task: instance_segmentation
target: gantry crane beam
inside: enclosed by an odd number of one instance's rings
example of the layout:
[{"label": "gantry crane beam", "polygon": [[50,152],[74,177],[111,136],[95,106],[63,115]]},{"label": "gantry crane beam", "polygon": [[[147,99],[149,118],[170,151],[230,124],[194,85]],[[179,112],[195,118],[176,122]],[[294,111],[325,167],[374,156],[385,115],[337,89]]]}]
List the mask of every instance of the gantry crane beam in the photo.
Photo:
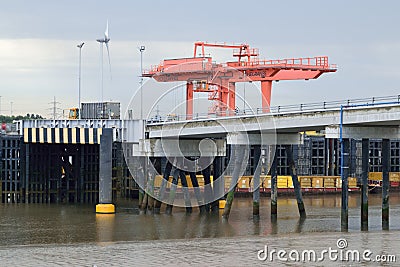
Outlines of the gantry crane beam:
[{"label": "gantry crane beam", "polygon": [[[210,84],[218,85],[217,93],[219,102],[221,100],[219,114],[227,114],[235,109],[235,83],[239,82],[254,81],[261,81],[262,105],[263,110],[268,111],[270,106],[272,86],[272,81],[289,80],[303,80],[316,79],[325,73],[335,72],[337,69],[336,65],[330,65],[327,56],[274,60],[258,60],[258,49],[251,49],[248,44],[235,45],[219,44],[213,44],[201,42],[195,42],[194,58],[186,58],[170,59],[164,60],[161,64],[154,66],[148,71],[142,73],[142,77],[150,77],[159,82],[164,82],[185,81],[187,84],[187,117],[191,118],[193,111],[193,96],[194,92],[204,92],[204,90],[198,90],[192,85],[198,81],[205,81]],[[204,47],[218,47],[235,49],[233,55],[238,57],[238,61],[228,62],[222,64],[213,62],[211,57],[206,57],[204,53]],[[201,52],[200,57],[196,57],[197,47],[201,47]]]}]

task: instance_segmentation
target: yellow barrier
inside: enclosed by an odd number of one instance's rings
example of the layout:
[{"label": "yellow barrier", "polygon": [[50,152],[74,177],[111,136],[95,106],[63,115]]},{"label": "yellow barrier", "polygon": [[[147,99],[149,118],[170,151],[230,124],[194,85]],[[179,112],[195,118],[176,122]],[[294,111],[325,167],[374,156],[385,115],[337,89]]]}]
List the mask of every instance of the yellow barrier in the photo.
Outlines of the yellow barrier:
[{"label": "yellow barrier", "polygon": [[369,180],[378,181],[382,180],[382,172],[370,172],[369,174],[369,178],[368,178]]},{"label": "yellow barrier", "polygon": [[288,176],[278,176],[277,179],[277,188],[287,188],[288,186]]},{"label": "yellow barrier", "polygon": [[311,177],[309,176],[299,176],[301,189],[302,188],[311,188],[312,186],[311,181]]},{"label": "yellow barrier", "polygon": [[261,182],[262,182],[261,184],[263,188],[271,188],[271,176],[267,175],[269,176],[261,176]]},{"label": "yellow barrier", "polygon": [[324,187],[327,188],[335,188],[335,182],[336,180],[335,179],[337,178],[333,177],[324,177]]},{"label": "yellow barrier", "polygon": [[315,188],[322,188],[324,185],[324,178],[321,176],[317,177],[312,177],[311,179],[312,183],[312,187]]},{"label": "yellow barrier", "polygon": [[351,188],[357,187],[357,178],[355,177],[349,177],[348,180],[348,187]]},{"label": "yellow barrier", "polygon": [[238,181],[238,186],[236,187],[241,188],[250,188],[250,181],[252,180],[252,176],[244,176],[240,177]]},{"label": "yellow barrier", "polygon": [[286,187],[290,188],[294,188],[293,181],[291,176],[287,176],[287,180],[288,186]]},{"label": "yellow barrier", "polygon": [[[355,177],[348,177],[348,187],[351,188],[357,187],[357,178]],[[338,188],[342,188],[342,184],[341,177],[337,177],[336,180],[336,187]]]},{"label": "yellow barrier", "polygon": [[392,182],[400,182],[400,173],[398,172],[390,172],[389,175],[389,180]]},{"label": "yellow barrier", "polygon": [[[369,175],[368,179],[372,181],[382,181],[382,172],[370,172]],[[389,181],[394,182],[400,182],[400,172],[390,172],[389,175]]]},{"label": "yellow barrier", "polygon": [[337,177],[335,178],[336,182],[335,184],[336,188],[342,188],[342,182],[341,177]]}]

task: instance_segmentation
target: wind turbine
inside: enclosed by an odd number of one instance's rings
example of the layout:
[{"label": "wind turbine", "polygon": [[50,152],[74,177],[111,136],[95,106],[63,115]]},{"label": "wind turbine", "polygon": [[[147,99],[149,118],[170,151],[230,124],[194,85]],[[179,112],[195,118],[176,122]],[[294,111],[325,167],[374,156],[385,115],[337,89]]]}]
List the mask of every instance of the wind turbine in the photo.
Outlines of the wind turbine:
[{"label": "wind turbine", "polygon": [[[101,104],[103,107],[103,76],[104,78],[103,70],[103,47],[105,43],[105,45],[107,50],[109,66],[110,70],[110,79],[112,79],[111,72],[111,64],[110,59],[109,46],[108,44],[110,40],[109,35],[109,30],[108,19],[107,21],[106,28],[104,33],[104,37],[95,41],[99,42],[100,46],[101,67]],[[102,114],[104,111],[102,106],[102,108]]]}]

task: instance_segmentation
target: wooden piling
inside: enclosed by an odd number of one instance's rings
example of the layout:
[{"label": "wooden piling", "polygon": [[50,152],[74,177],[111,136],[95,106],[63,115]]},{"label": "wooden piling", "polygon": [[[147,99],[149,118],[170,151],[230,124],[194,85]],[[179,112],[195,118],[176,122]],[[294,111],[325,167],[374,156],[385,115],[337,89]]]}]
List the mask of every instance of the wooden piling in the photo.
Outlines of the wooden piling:
[{"label": "wooden piling", "polygon": [[362,192],[361,197],[361,230],[364,231],[368,231],[368,185],[369,163],[369,139],[362,139],[362,171],[361,188]]},{"label": "wooden piling", "polygon": [[220,197],[218,197],[223,195],[224,185],[224,179],[222,176],[222,157],[218,156],[217,155],[214,159],[213,166],[213,198],[214,200],[211,205],[211,212],[217,214],[215,213],[219,213],[219,201]]},{"label": "wooden piling", "polygon": [[277,154],[275,150],[271,166],[271,218],[272,220],[276,220],[277,216],[277,193],[278,195],[277,188]]},{"label": "wooden piling", "polygon": [[348,231],[348,187],[349,165],[349,149],[350,151],[349,139],[345,138],[346,139],[342,139],[341,150],[342,155],[341,174],[342,187],[341,218],[341,231],[345,232]]},{"label": "wooden piling", "polygon": [[247,162],[248,156],[249,155],[248,151],[248,147],[246,150],[246,145],[232,145],[232,147],[231,162],[233,159],[233,166],[234,166],[233,170],[231,183],[230,188],[231,188],[227,195],[226,202],[222,216],[223,220],[227,221],[229,218],[230,212],[234,198],[234,194],[236,190],[239,177],[242,171],[243,165],[248,163]]},{"label": "wooden piling", "polygon": [[202,172],[204,179],[204,199],[206,212],[209,212],[210,210],[212,193],[211,183],[210,174],[211,176],[210,170],[210,166],[206,166],[202,171]]},{"label": "wooden piling", "polygon": [[203,199],[199,186],[197,178],[195,173],[193,172],[189,172],[189,174],[193,187],[195,195],[199,209],[200,213],[205,213],[205,209]]},{"label": "wooden piling", "polygon": [[182,190],[183,192],[185,205],[186,209],[186,213],[188,214],[192,213],[192,208],[190,196],[186,176],[184,171],[180,170],[179,172],[179,176],[181,180]]},{"label": "wooden piling", "polygon": [[260,158],[261,156],[261,145],[255,145],[254,148],[254,163],[256,167],[253,176],[253,219],[258,221],[260,217],[259,213],[260,201],[260,184],[261,164]]},{"label": "wooden piling", "polygon": [[154,212],[155,214],[159,214],[160,213],[161,205],[161,200],[163,199],[166,188],[169,178],[172,168],[172,164],[167,159],[167,161],[163,175],[163,177],[160,188],[158,197],[157,198],[155,201],[154,208]]},{"label": "wooden piling", "polygon": [[166,209],[165,213],[167,214],[171,214],[172,212],[173,204],[175,197],[178,181],[180,171],[179,169],[175,169],[173,173],[173,178],[170,190],[168,203]]},{"label": "wooden piling", "polygon": [[299,214],[301,218],[305,218],[306,217],[306,213],[303,200],[302,198],[301,187],[298,179],[297,172],[293,156],[291,145],[286,145],[285,148],[286,153],[288,161],[290,175],[291,175],[293,183],[295,193],[298,206]]},{"label": "wooden piling", "polygon": [[389,230],[389,175],[390,147],[390,140],[388,139],[383,139],[382,142],[382,229],[385,230]]}]

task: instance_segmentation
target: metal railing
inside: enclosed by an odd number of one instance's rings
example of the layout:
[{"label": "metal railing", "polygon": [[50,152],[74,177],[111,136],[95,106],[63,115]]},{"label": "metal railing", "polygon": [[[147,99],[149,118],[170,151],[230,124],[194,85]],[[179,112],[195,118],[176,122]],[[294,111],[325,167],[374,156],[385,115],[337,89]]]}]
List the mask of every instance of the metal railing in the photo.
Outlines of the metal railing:
[{"label": "metal railing", "polygon": [[280,115],[293,113],[325,111],[332,110],[340,110],[341,107],[364,107],[380,105],[387,105],[400,104],[400,94],[395,96],[388,96],[365,98],[343,100],[323,102],[305,103],[290,105],[281,105],[268,108],[244,109],[238,109],[234,111],[228,111],[213,113],[195,113],[192,115],[182,115],[170,114],[162,116],[159,115],[146,121],[149,124],[153,124],[177,121],[200,120],[241,116],[254,116],[263,114]]},{"label": "metal railing", "polygon": [[319,57],[296,58],[287,59],[269,60],[252,59],[251,61],[232,62],[228,62],[229,67],[240,67],[257,66],[261,65],[266,66],[292,67],[295,66],[302,67],[300,66],[311,67],[320,67],[325,68],[336,69],[337,68],[336,64],[329,65],[327,56],[317,56]]}]

